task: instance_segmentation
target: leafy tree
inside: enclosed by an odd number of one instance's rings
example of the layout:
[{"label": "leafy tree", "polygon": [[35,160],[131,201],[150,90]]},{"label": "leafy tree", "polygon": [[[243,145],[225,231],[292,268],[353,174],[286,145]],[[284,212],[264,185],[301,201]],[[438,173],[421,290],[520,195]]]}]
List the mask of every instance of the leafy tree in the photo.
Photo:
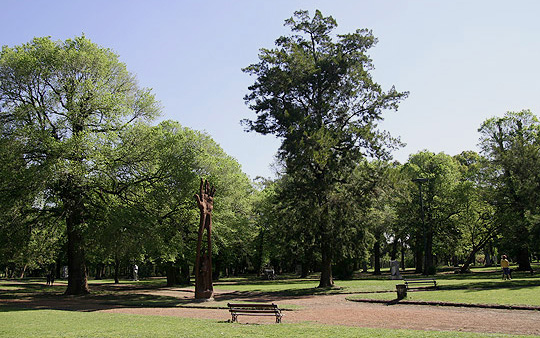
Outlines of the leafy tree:
[{"label": "leafy tree", "polygon": [[[400,211],[398,207],[398,203],[402,197],[403,192],[404,180],[409,181],[401,172],[401,166],[394,163],[386,163],[381,161],[373,163],[377,166],[378,175],[382,177],[375,182],[369,214],[367,216],[367,222],[369,225],[369,229],[375,240],[373,246],[374,270],[375,275],[381,274],[381,252],[385,247],[390,239],[392,240],[392,247],[390,251],[391,260],[396,260],[398,241],[404,238],[399,228],[402,224],[399,220]],[[405,187],[409,188],[406,183]]]},{"label": "leafy tree", "polygon": [[[121,258],[125,262],[142,256],[153,262],[161,263],[166,268],[168,284],[188,284],[190,275],[189,266],[193,265],[198,225],[198,214],[193,194],[198,190],[201,176],[207,179],[217,188],[213,211],[214,261],[218,267],[213,271],[219,271],[220,265],[229,266],[242,257],[245,261],[251,241],[250,208],[249,204],[252,188],[248,178],[242,171],[238,162],[226,154],[217,143],[207,135],[184,127],[173,121],[165,121],[156,126],[138,125],[128,129],[122,134],[119,149],[108,155],[112,160],[101,175],[108,178],[102,189],[110,198],[105,207],[107,216],[103,229],[99,229],[104,239],[98,241],[107,244],[108,255]],[[111,231],[116,234],[113,241],[107,241]]]},{"label": "leafy tree", "polygon": [[258,116],[256,120],[244,120],[248,130],[264,134],[274,134],[282,139],[279,156],[294,186],[294,200],[309,205],[308,213],[316,220],[310,223],[314,228],[315,240],[322,258],[320,287],[333,286],[332,269],[333,256],[339,243],[336,239],[342,235],[343,225],[331,213],[331,195],[336,192],[339,183],[346,182],[357,165],[366,156],[387,156],[385,145],[396,144],[387,135],[376,130],[377,121],[381,120],[383,109],[396,109],[400,100],[406,97],[406,93],[399,93],[393,87],[386,93],[373,80],[369,72],[373,67],[366,51],[377,43],[370,31],[358,30],[354,33],[332,36],[332,32],[338,25],[332,17],[325,17],[317,10],[312,19],[307,11],[298,11],[284,24],[291,27],[293,35],[277,38],[275,49],[262,49],[259,57],[260,61],[247,67],[244,71],[257,77],[255,83],[249,87],[250,92],[244,99]]},{"label": "leafy tree", "polygon": [[450,156],[443,153],[435,154],[428,151],[423,151],[410,156],[405,169],[411,179],[411,190],[416,192],[411,202],[417,206],[410,206],[420,211],[420,205],[419,186],[413,187],[413,180],[419,178],[427,179],[418,183],[422,185],[423,192],[422,196],[424,213],[424,225],[421,221],[420,212],[417,214],[416,231],[414,232],[417,269],[423,264],[422,274],[435,274],[435,264],[433,259],[434,251],[443,255],[453,248],[459,237],[459,231],[456,223],[463,206],[462,196],[459,189],[460,185],[460,173],[456,161]]},{"label": "leafy tree", "polygon": [[492,201],[493,193],[492,186],[488,184],[487,177],[487,164],[484,158],[472,151],[466,151],[454,157],[460,165],[461,175],[461,182],[459,194],[463,203],[463,208],[457,221],[460,229],[462,240],[459,245],[466,255],[465,261],[461,268],[461,272],[467,272],[470,266],[474,261],[477,253],[485,248],[499,233],[500,225],[495,216],[495,207]]},{"label": "leafy tree", "polygon": [[503,227],[501,231],[504,249],[508,250],[511,255],[517,258],[518,270],[531,270],[529,258],[531,242],[531,234],[530,230],[538,211],[540,184],[540,123],[537,117],[528,110],[524,110],[520,112],[507,112],[504,117],[487,119],[480,127],[482,151],[493,167],[491,181],[496,190],[495,199],[497,206],[497,218]]},{"label": "leafy tree", "polygon": [[69,276],[66,294],[83,294],[88,292],[84,241],[88,223],[89,195],[100,186],[99,169],[108,159],[101,156],[101,150],[111,142],[124,127],[135,121],[151,118],[158,112],[157,104],[149,90],[139,88],[133,75],[128,72],[125,66],[112,51],[98,46],[83,36],[56,42],[48,38],[35,38],[31,42],[11,48],[4,46],[0,55],[0,109],[1,133],[3,138],[20,145],[23,171],[42,173],[30,179],[40,183],[38,191],[44,196],[43,206],[56,208],[58,213],[64,218],[66,228]]}]

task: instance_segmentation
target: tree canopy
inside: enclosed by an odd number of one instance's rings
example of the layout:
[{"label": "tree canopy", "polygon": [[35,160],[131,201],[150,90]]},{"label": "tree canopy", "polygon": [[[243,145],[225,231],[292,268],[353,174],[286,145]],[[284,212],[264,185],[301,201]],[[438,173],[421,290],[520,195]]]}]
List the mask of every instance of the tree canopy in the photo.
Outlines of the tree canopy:
[{"label": "tree canopy", "polygon": [[244,99],[257,116],[256,120],[243,120],[248,130],[264,134],[273,134],[282,138],[279,156],[294,184],[295,200],[305,200],[316,217],[312,224],[316,229],[316,242],[320,247],[322,263],[321,287],[333,285],[331,265],[336,243],[333,239],[342,231],[335,217],[330,217],[330,196],[337,188],[337,184],[348,180],[354,169],[365,156],[385,157],[387,147],[396,145],[397,141],[376,129],[377,122],[382,119],[382,112],[386,109],[396,109],[399,102],[408,95],[398,92],[393,88],[386,92],[372,79],[370,72],[373,66],[366,51],[375,45],[376,40],[369,30],[358,30],[354,33],[332,36],[337,24],[333,17],[325,17],[317,10],[312,18],[307,11],[298,11],[284,23],[291,28],[292,34],[278,38],[274,49],[262,49],[259,55],[259,62],[246,67],[244,71],[256,77],[255,83],[249,87],[250,92]]},{"label": "tree canopy", "polygon": [[125,126],[139,120],[152,119],[159,111],[159,107],[149,90],[139,88],[133,75],[128,72],[125,66],[112,51],[98,46],[83,36],[63,41],[53,41],[49,38],[36,38],[30,42],[13,48],[3,47],[0,57],[0,107],[1,133],[6,142],[17,144],[21,163],[20,172],[37,171],[40,175],[25,178],[36,183],[33,187],[43,199],[39,212],[43,213],[50,212],[55,213],[65,221],[67,235],[69,276],[67,294],[79,294],[88,292],[83,234],[88,222],[89,196],[100,184],[100,169],[109,160],[101,155],[104,147],[109,147]]}]

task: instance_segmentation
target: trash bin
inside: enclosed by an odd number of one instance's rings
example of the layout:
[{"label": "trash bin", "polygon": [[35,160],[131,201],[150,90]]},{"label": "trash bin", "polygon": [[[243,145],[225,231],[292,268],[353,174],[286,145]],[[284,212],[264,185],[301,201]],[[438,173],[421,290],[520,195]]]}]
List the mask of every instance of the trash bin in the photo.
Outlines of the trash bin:
[{"label": "trash bin", "polygon": [[399,300],[403,299],[407,297],[407,289],[406,285],[402,284],[398,284],[397,286],[396,284],[397,295],[397,299]]}]

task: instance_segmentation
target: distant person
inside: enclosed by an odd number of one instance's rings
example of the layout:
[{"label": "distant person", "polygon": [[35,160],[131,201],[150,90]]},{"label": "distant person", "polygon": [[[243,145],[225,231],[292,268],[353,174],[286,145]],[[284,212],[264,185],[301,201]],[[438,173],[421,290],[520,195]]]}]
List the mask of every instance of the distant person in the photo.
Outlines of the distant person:
[{"label": "distant person", "polygon": [[49,286],[51,285],[51,273],[49,273],[51,272],[47,273],[46,277],[47,281],[46,280],[46,285]]},{"label": "distant person", "polygon": [[136,263],[133,267],[133,279],[134,281],[138,281],[139,280],[138,277],[138,271],[139,269],[137,264]]},{"label": "distant person", "polygon": [[502,255],[500,264],[503,271],[503,280],[510,279],[508,280],[512,279],[511,277],[509,265],[509,262],[506,255]]},{"label": "distant person", "polygon": [[50,286],[53,286],[55,278],[55,274],[54,271],[51,271],[50,274]]}]

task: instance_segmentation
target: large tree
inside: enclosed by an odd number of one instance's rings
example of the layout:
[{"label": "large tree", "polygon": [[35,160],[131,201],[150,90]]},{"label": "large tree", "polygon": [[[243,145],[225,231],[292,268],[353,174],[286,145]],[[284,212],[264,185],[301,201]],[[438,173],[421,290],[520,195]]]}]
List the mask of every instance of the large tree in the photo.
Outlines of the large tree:
[{"label": "large tree", "polygon": [[480,155],[472,151],[465,151],[453,157],[460,164],[461,178],[462,183],[459,190],[460,199],[463,203],[462,211],[457,221],[460,229],[461,237],[461,243],[457,246],[466,257],[461,270],[462,273],[469,271],[470,264],[474,264],[477,253],[482,249],[486,255],[486,261],[490,263],[491,259],[487,248],[498,235],[501,224],[495,220],[495,209],[493,201],[493,186],[489,184],[486,179],[490,171],[487,165],[487,161]]},{"label": "large tree", "polygon": [[25,162],[21,169],[41,172],[34,178],[39,181],[38,187],[43,199],[42,208],[56,212],[64,219],[66,227],[69,276],[66,294],[83,294],[88,292],[84,243],[84,235],[87,228],[89,197],[99,184],[99,168],[110,159],[100,155],[102,148],[111,146],[118,134],[127,125],[134,121],[153,117],[159,110],[150,90],[139,88],[134,76],[127,71],[126,67],[111,50],[99,47],[83,36],[63,41],[53,41],[49,38],[35,38],[31,42],[11,48],[4,46],[0,56],[0,111],[1,133],[3,138],[19,144],[20,158]]},{"label": "large tree", "polygon": [[459,168],[457,162],[449,155],[442,153],[437,154],[427,151],[422,151],[410,156],[408,161],[403,170],[411,179],[410,183],[414,198],[409,202],[412,202],[411,208],[418,210],[416,225],[413,229],[414,246],[416,257],[417,271],[426,275],[435,273],[435,267],[434,254],[443,254],[454,247],[459,234],[457,227],[457,216],[462,212],[463,206]]},{"label": "large tree", "polygon": [[495,197],[497,205],[497,217],[502,226],[501,233],[503,241],[503,252],[509,251],[510,255],[516,258],[520,270],[531,270],[529,258],[531,241],[531,227],[535,222],[537,216],[540,185],[540,122],[537,117],[528,110],[518,112],[508,112],[502,117],[491,118],[485,121],[480,127],[482,151],[493,167],[491,181],[496,192]]},{"label": "large tree", "polygon": [[294,198],[310,205],[310,212],[316,220],[312,224],[322,259],[320,287],[333,286],[332,265],[336,243],[341,227],[338,218],[331,217],[331,196],[339,184],[347,181],[355,167],[366,156],[383,156],[387,154],[385,145],[394,144],[387,134],[378,132],[376,128],[384,109],[397,109],[398,104],[407,94],[398,92],[392,87],[387,93],[372,79],[370,71],[373,67],[367,52],[377,41],[370,31],[363,29],[350,34],[332,35],[338,23],[331,17],[325,17],[317,10],[311,19],[307,11],[298,11],[284,23],[291,28],[293,35],[277,38],[275,49],[261,49],[258,63],[248,66],[244,71],[257,77],[255,83],[249,87],[250,92],[245,98],[246,102],[258,116],[255,120],[244,120],[248,130],[264,134],[274,134],[282,139],[279,155],[287,173],[293,181],[296,193]]}]

